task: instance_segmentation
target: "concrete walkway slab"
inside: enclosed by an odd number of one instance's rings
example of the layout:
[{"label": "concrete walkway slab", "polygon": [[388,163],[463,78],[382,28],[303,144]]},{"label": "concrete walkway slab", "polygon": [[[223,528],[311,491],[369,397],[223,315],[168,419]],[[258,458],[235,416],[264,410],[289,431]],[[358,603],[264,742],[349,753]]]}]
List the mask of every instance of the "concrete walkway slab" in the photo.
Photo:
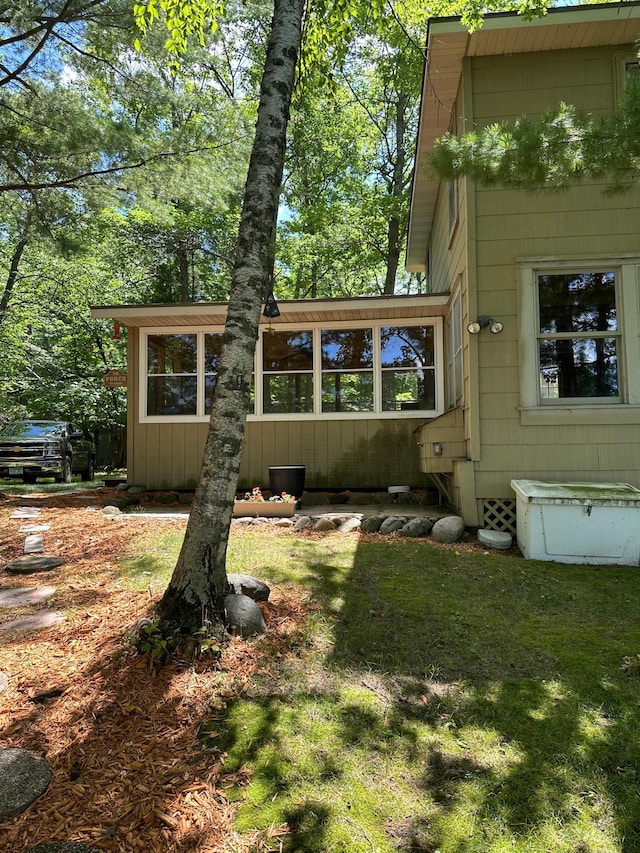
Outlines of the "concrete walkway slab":
[{"label": "concrete walkway slab", "polygon": [[24,548],[24,554],[38,554],[44,552],[44,539],[42,533],[37,533],[33,534],[30,534],[25,537]]},{"label": "concrete walkway slab", "polygon": [[30,605],[44,602],[55,593],[57,587],[51,586],[45,586],[38,588],[20,588],[0,589],[0,607],[7,607],[12,608]]},{"label": "concrete walkway slab", "polygon": [[51,610],[43,609],[32,615],[17,619],[0,626],[0,634],[5,635],[17,632],[32,632],[44,628],[51,627],[64,621],[65,617],[64,613]]},{"label": "concrete walkway slab", "polygon": [[19,507],[9,516],[12,518],[22,518],[26,519],[31,518],[37,518],[40,513],[40,509],[36,507]]},{"label": "concrete walkway slab", "polygon": [[51,524],[25,524],[20,526],[19,533],[29,534],[42,533],[46,532],[51,529]]}]

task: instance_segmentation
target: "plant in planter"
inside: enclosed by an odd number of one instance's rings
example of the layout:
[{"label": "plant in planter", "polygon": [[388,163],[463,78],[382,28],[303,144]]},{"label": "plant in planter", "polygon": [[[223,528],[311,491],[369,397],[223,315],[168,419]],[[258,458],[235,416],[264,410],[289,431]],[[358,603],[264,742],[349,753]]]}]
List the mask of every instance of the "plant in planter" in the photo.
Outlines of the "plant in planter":
[{"label": "plant in planter", "polygon": [[295,504],[297,500],[296,497],[289,494],[283,491],[280,495],[274,495],[269,498],[269,501],[275,503],[280,503]]},{"label": "plant in planter", "polygon": [[275,516],[282,517],[291,516],[295,513],[296,498],[285,492],[265,500],[260,487],[254,487],[251,492],[246,493],[244,499],[236,499],[234,503],[233,512],[234,517],[243,516]]}]

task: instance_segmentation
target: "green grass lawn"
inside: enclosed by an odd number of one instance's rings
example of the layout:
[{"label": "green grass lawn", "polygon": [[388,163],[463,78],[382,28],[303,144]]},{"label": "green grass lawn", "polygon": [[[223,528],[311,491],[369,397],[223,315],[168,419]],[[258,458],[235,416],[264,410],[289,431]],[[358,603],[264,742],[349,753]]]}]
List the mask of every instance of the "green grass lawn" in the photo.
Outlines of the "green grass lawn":
[{"label": "green grass lawn", "polygon": [[[436,547],[424,542],[333,534],[321,540],[249,531],[232,534],[228,570],[246,572],[277,586],[300,585],[319,607],[310,609],[304,635],[294,638],[289,653],[274,661],[243,699],[235,701],[203,727],[204,744],[224,753],[226,769],[249,768],[252,782],[238,791],[237,843],[254,838],[254,849],[307,853],[390,853],[395,850],[428,853],[597,853],[640,851],[640,678],[623,671],[624,660],[640,653],[640,572],[632,568],[572,566],[524,560],[505,554]],[[162,589],[179,543],[167,539],[141,562],[129,562],[127,574]],[[275,831],[286,822],[288,834]]]}]

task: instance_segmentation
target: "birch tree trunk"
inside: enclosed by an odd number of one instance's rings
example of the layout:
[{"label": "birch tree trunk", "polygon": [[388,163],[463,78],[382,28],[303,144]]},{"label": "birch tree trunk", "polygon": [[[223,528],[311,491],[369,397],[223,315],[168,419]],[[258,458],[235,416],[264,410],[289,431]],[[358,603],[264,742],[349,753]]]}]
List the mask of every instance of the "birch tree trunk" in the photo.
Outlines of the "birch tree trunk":
[{"label": "birch tree trunk", "polygon": [[223,599],[227,591],[226,551],[244,441],[246,415],[249,407],[254,358],[261,310],[272,280],[276,226],[290,106],[300,45],[304,0],[275,0],[271,31],[263,74],[255,135],[247,178],[220,366],[201,471],[182,548],[170,582],[159,604],[160,625],[165,636],[177,629],[184,635],[198,630],[206,620],[219,629],[222,625]]}]

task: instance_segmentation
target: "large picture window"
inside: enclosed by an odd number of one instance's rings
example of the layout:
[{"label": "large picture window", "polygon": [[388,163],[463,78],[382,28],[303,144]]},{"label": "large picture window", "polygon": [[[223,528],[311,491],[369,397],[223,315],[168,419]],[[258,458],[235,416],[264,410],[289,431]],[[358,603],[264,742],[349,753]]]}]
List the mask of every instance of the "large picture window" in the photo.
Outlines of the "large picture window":
[{"label": "large picture window", "polygon": [[[443,384],[441,356],[441,319],[435,318],[425,322],[365,323],[315,325],[300,329],[284,325],[261,332],[256,353],[256,370],[251,417],[275,419],[290,417],[356,418],[366,416],[397,417],[417,412],[422,416],[432,416],[442,411]],[[223,337],[222,330],[191,331],[150,329],[143,336],[145,385],[140,414],[142,419],[205,419],[210,413],[219,371]]]},{"label": "large picture window", "polygon": [[610,400],[619,398],[618,337],[619,333],[616,293],[616,275],[614,271],[589,272],[563,272],[537,275],[538,321],[538,359],[541,402],[565,401],[569,399]]}]

